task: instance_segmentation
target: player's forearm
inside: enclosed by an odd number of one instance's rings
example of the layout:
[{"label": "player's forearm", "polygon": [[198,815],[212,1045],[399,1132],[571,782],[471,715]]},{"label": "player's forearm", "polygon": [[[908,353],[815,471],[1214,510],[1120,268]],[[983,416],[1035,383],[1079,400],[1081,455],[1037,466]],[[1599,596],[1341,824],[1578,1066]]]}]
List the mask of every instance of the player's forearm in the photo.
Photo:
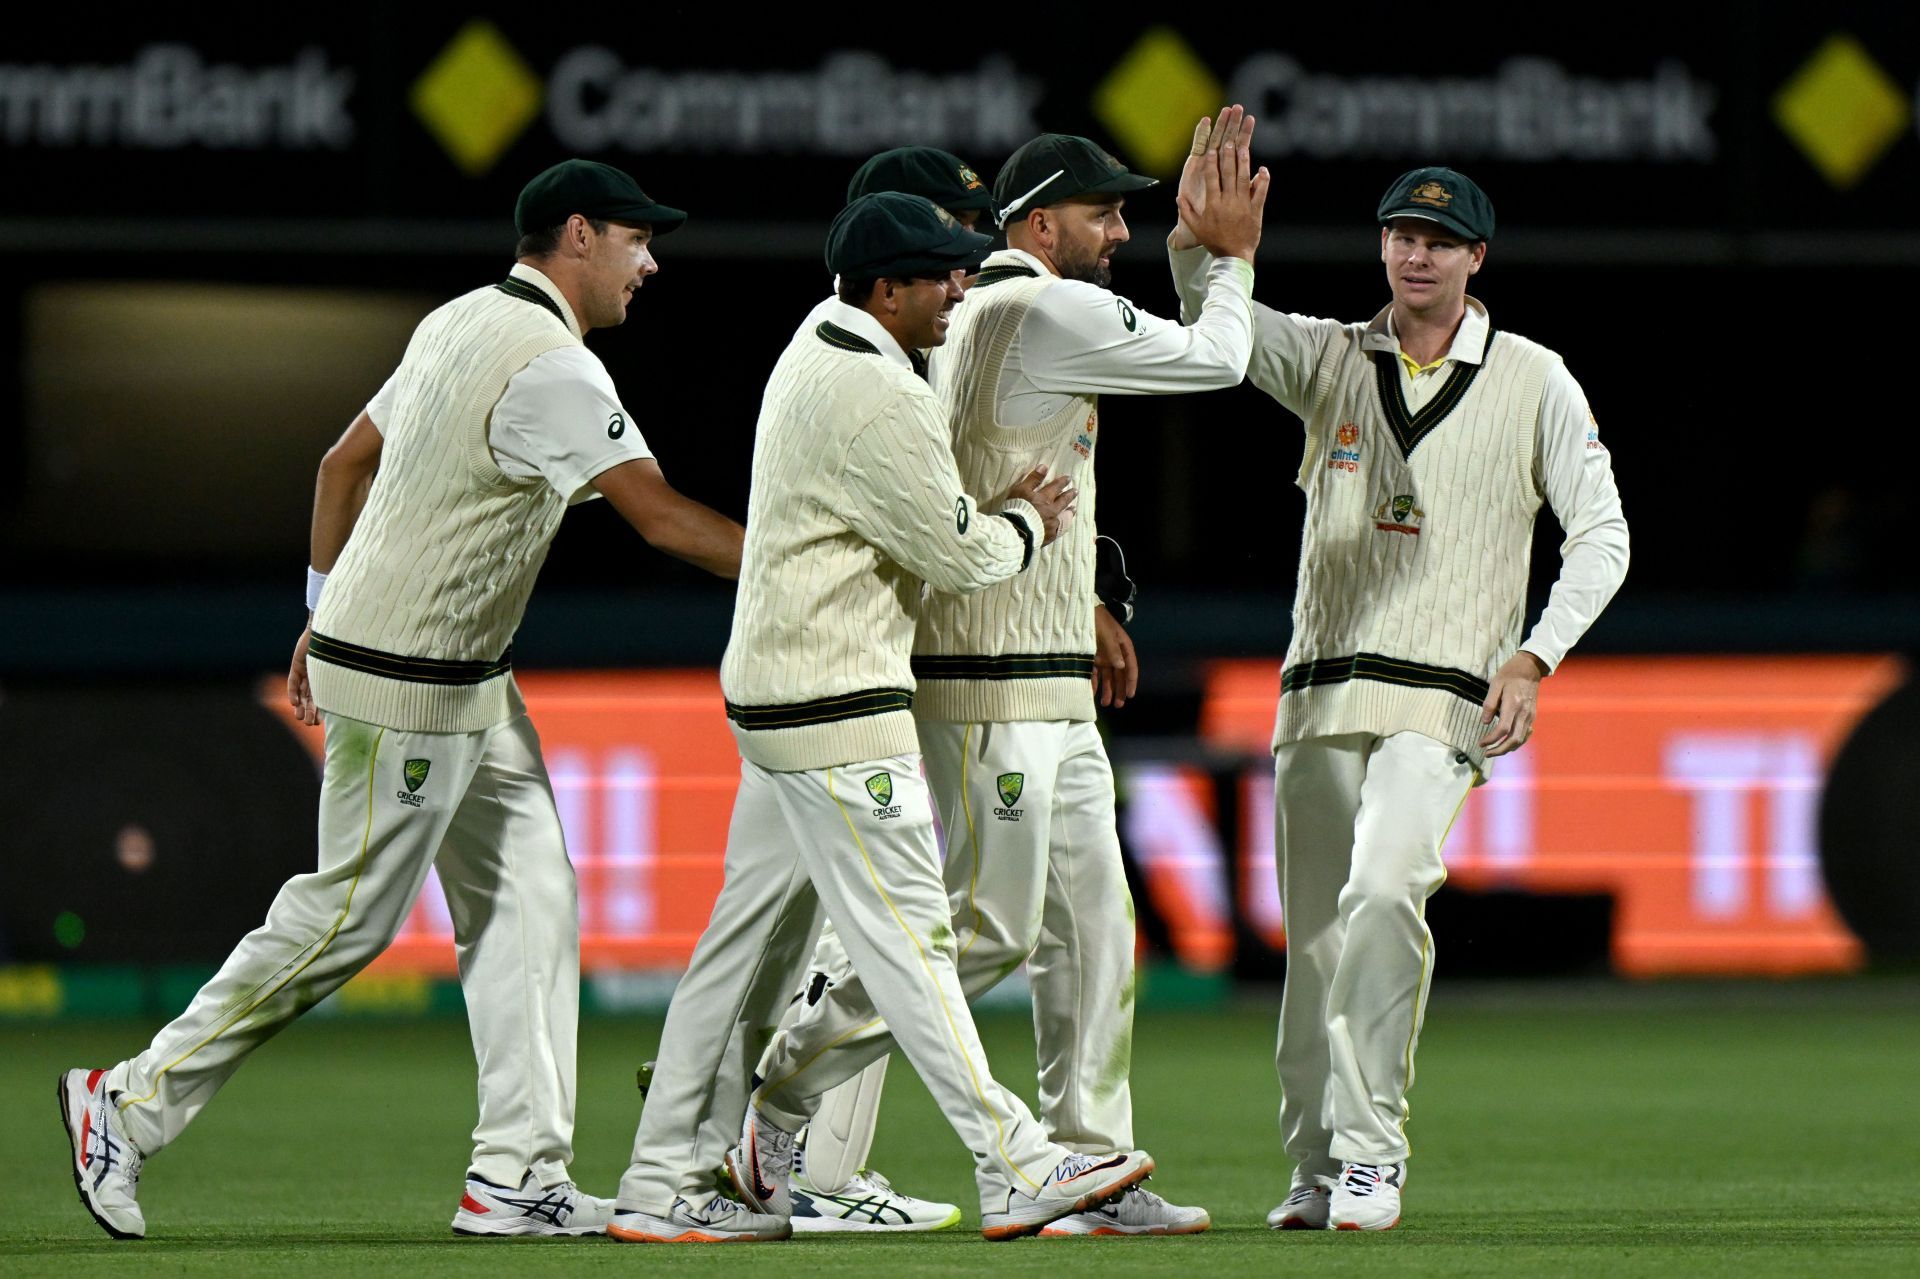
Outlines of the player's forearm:
[{"label": "player's forearm", "polygon": [[1630,557],[1627,523],[1616,511],[1615,517],[1601,522],[1569,539],[1562,549],[1562,570],[1550,593],[1547,605],[1522,647],[1554,670],[1607,606],[1625,580]]},{"label": "player's forearm", "polygon": [[696,501],[675,495],[679,500],[661,503],[641,532],[644,539],[657,549],[729,580],[738,579],[744,540],[744,529],[740,524]]},{"label": "player's forearm", "polygon": [[1012,520],[984,512],[964,490],[938,418],[910,413],[881,416],[852,442],[841,478],[846,501],[844,515],[855,532],[936,591],[970,594],[1023,571],[1046,537],[1038,512],[1024,500],[1008,500],[1001,508]]},{"label": "player's forearm", "polygon": [[377,464],[370,466],[358,462],[336,458],[331,451],[321,464],[316,481],[310,537],[310,565],[319,572],[331,571],[354,528],[367,499]]}]

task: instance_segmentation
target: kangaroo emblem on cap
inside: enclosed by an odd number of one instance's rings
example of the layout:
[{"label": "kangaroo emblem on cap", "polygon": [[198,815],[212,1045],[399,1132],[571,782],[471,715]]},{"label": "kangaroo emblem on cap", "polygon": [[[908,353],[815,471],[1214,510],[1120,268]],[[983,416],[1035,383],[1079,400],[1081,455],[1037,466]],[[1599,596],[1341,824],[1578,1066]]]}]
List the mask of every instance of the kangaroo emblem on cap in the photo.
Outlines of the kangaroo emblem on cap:
[{"label": "kangaroo emblem on cap", "polygon": [[1453,196],[1439,182],[1430,180],[1415,188],[1409,197],[1411,202],[1445,209],[1450,203]]}]

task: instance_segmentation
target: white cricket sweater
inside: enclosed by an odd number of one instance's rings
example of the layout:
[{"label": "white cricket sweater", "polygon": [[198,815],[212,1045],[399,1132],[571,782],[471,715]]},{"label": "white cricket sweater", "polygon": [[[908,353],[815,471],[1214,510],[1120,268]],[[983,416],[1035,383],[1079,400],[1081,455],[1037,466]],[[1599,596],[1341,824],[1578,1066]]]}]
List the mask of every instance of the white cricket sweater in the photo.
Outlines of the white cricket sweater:
[{"label": "white cricket sweater", "polygon": [[473,291],[434,310],[416,329],[394,379],[378,473],[313,618],[308,672],[316,705],[327,711],[409,732],[473,732],[504,721],[522,706],[511,676],[511,641],[568,500],[538,476],[516,480],[499,470],[488,447],[488,418],[512,377],[543,352],[581,341],[577,324],[560,292],[539,272],[519,265],[505,282]]},{"label": "white cricket sweater", "polygon": [[1400,361],[1383,312],[1368,324],[1350,324],[1329,342],[1314,374],[1304,454],[1297,480],[1308,498],[1291,640],[1285,663],[1273,744],[1346,733],[1418,732],[1454,747],[1485,774],[1481,716],[1490,678],[1519,648],[1534,519],[1544,497],[1534,480],[1533,453],[1542,391],[1560,357],[1527,339],[1489,327],[1481,363],[1457,362],[1448,381],[1418,412],[1409,412],[1401,387]]},{"label": "white cricket sweater", "polygon": [[746,537],[730,640],[720,670],[727,711],[742,756],[770,770],[801,771],[918,752],[910,654],[924,583],[941,592],[974,592],[1018,573],[1031,562],[1045,531],[1032,505],[1016,499],[989,516],[966,494],[955,471],[945,414],[897,341],[866,311],[828,299],[796,333],[769,378],[757,427]]},{"label": "white cricket sweater", "polygon": [[933,379],[951,420],[955,459],[965,488],[988,510],[1037,463],[1076,479],[1077,508],[1059,538],[1018,578],[968,596],[930,595],[915,643],[913,669],[920,682],[915,712],[925,718],[962,722],[1093,720],[1094,579],[1097,491],[1094,456],[1099,436],[1099,394],[1162,394],[1214,389],[1239,383],[1252,349],[1251,267],[1233,258],[1209,269],[1197,318],[1190,327],[1152,316],[1101,287],[1052,275],[1040,260],[1020,250],[1004,249],[989,257],[951,323],[946,344],[932,353]]}]

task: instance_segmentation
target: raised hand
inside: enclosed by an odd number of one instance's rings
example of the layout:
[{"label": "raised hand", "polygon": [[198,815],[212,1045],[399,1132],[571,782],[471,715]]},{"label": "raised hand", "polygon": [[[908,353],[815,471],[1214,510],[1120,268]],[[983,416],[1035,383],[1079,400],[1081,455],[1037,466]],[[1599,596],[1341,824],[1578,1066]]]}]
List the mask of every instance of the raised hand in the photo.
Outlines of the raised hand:
[{"label": "raised hand", "polygon": [[1251,261],[1260,240],[1264,206],[1271,175],[1264,166],[1254,171],[1251,162],[1251,142],[1255,121],[1238,105],[1225,108],[1211,124],[1205,118],[1196,126],[1192,148],[1184,168],[1176,198],[1181,222],[1176,232],[1175,248],[1202,244],[1217,256],[1235,256]]}]

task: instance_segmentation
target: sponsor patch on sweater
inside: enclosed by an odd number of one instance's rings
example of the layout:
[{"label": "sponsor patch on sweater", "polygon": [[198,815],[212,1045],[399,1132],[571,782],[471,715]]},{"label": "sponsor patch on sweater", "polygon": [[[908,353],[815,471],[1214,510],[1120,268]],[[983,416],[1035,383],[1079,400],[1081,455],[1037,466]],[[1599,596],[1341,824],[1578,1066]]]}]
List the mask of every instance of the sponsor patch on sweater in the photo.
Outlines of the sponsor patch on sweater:
[{"label": "sponsor patch on sweater", "polygon": [[1327,458],[1327,468],[1346,473],[1357,473],[1361,457],[1358,447],[1359,429],[1355,423],[1347,422],[1338,427],[1335,433],[1335,443]]}]

